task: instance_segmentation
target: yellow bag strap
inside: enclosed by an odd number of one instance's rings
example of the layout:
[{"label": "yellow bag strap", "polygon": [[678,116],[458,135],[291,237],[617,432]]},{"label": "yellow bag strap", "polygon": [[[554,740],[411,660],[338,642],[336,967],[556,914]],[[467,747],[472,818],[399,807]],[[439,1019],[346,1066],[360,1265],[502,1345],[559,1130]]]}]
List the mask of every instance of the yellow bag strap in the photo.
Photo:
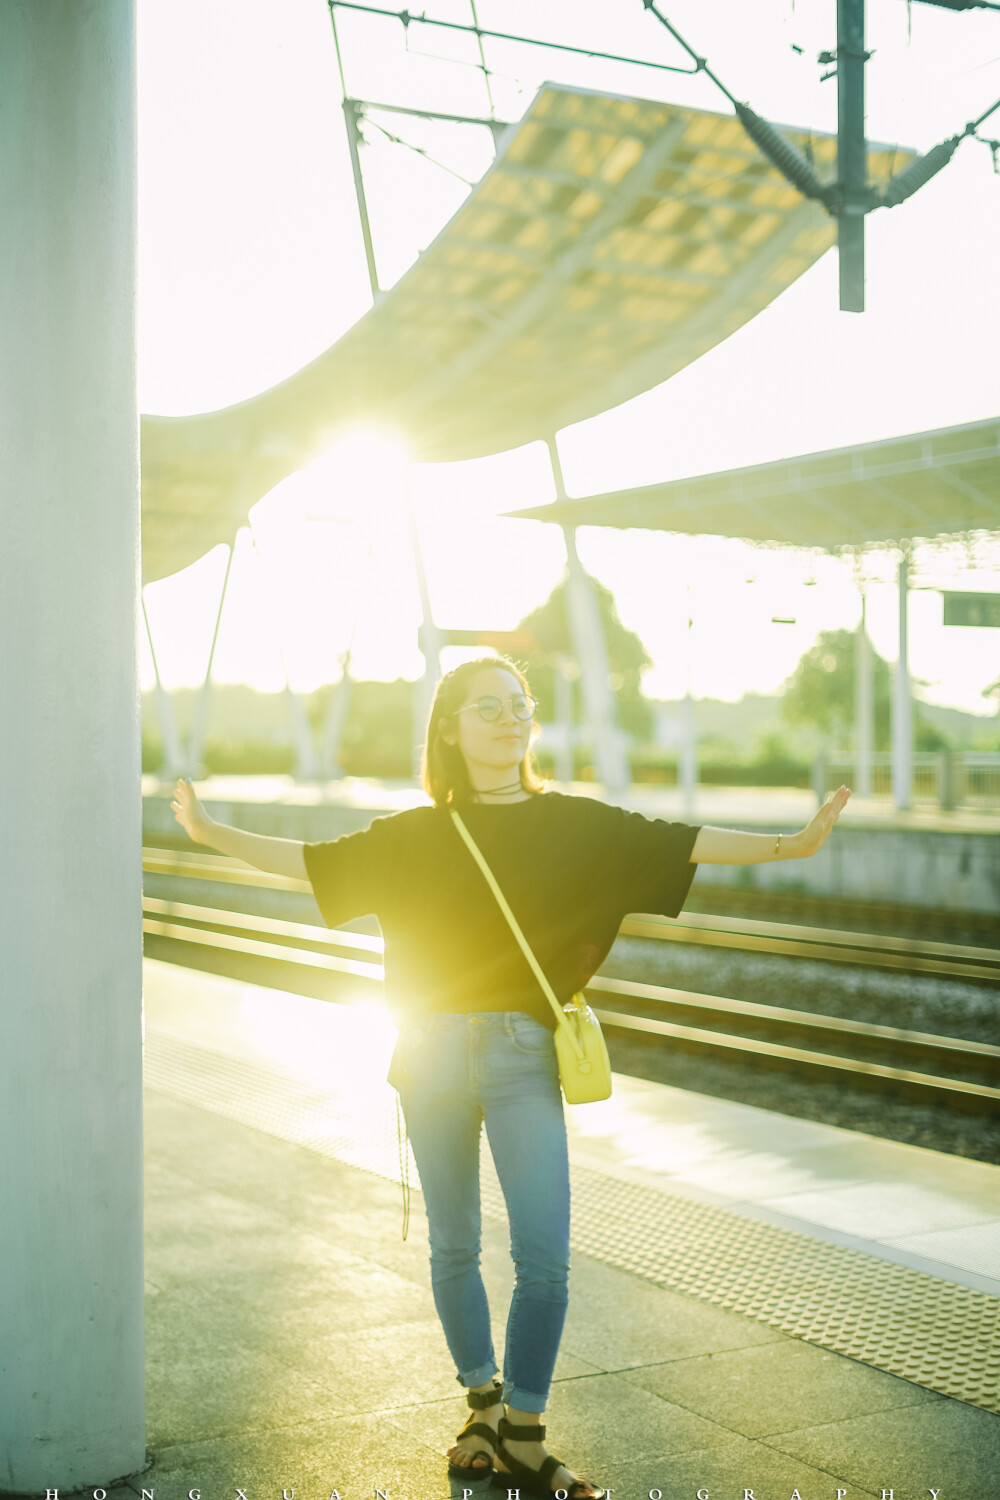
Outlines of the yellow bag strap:
[{"label": "yellow bag strap", "polygon": [[565,1020],[564,1012],[550,984],[520,928],[488,864],[459,815],[454,809],[450,809],[452,819],[462,838],[486,879],[518,943],[539,983],[555,1012],[558,1023]]}]

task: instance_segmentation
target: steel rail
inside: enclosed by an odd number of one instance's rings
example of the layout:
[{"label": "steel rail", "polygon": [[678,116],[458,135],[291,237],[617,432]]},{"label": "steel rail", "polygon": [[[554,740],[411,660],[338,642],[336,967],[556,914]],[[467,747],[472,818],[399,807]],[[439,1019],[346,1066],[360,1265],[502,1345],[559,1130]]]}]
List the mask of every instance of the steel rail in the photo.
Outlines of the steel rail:
[{"label": "steel rail", "polygon": [[1000,1089],[978,1084],[895,1068],[875,1063],[758,1040],[753,1040],[650,1018],[639,1018],[612,1011],[594,1010],[599,1019],[608,1026],[654,1033],[697,1043],[704,1047],[769,1057],[791,1063],[837,1072],[846,1072],[913,1086],[938,1096],[964,1096],[968,1099],[1000,1107]]},{"label": "steel rail", "polygon": [[142,866],[144,873],[219,881],[236,884],[296,891],[310,895],[312,888],[307,879],[267,873],[225,856],[178,850],[144,847],[142,853]]},{"label": "steel rail", "polygon": [[638,914],[627,916],[621,927],[621,935],[702,945],[718,946],[881,968],[891,968],[950,977],[1000,980],[1000,950],[906,938],[786,924],[753,919],[690,913],[676,919]]},{"label": "steel rail", "polygon": [[309,949],[259,941],[230,933],[150,918],[143,918],[143,932],[179,942],[195,944],[261,958],[350,975],[379,983],[385,978],[382,965],[340,958],[332,954],[317,952]]},{"label": "steel rail", "polygon": [[143,900],[143,911],[154,917],[162,917],[226,928],[235,931],[246,930],[287,939],[305,946],[314,946],[320,951],[335,951],[342,948],[361,950],[381,955],[384,950],[383,940],[379,937],[342,928],[334,929],[253,914],[230,911],[209,906],[200,906],[145,896]]},{"label": "steel rail", "polygon": [[886,1042],[900,1046],[960,1055],[972,1059],[978,1058],[996,1063],[1000,1071],[1000,1046],[859,1021],[849,1018],[783,1008],[763,1003],[744,1001],[596,974],[585,987],[587,992],[597,991],[669,1005],[679,1009],[694,1009],[713,1012],[730,1017],[745,1016],[774,1025],[827,1031],[877,1043]]},{"label": "steel rail", "polygon": [[[343,956],[343,949],[378,953],[382,942],[369,935],[159,899],[145,897],[143,932],[190,950],[190,945],[381,983],[385,975],[382,964]],[[734,1020],[744,1018],[773,1031],[806,1029],[860,1044],[914,1052],[932,1062],[936,1053],[944,1063],[1000,1069],[1000,1046],[852,1021],[846,1018],[797,1011],[598,975],[586,987],[595,996],[617,996],[682,1012],[693,1009]],[[610,1027],[670,1037],[705,1050],[771,1058],[778,1063],[893,1082],[940,1099],[945,1097],[969,1107],[1000,1106],[1000,1087],[898,1067],[863,1058],[848,1057],[617,1010],[598,1009],[598,1017]]]}]

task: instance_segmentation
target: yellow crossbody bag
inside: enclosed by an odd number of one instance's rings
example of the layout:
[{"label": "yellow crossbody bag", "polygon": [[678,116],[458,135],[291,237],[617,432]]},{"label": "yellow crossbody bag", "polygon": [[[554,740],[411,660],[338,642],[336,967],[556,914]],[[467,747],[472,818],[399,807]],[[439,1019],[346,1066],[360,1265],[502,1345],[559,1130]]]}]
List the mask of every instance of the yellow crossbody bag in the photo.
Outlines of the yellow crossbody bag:
[{"label": "yellow crossbody bag", "polygon": [[456,811],[450,808],[453,822],[488,883],[521,949],[556,1015],[555,1043],[560,1081],[567,1104],[591,1102],[609,1097],[612,1091],[610,1063],[606,1044],[597,1018],[582,993],[575,994],[569,1003],[561,1005],[525,938],[487,862]]}]

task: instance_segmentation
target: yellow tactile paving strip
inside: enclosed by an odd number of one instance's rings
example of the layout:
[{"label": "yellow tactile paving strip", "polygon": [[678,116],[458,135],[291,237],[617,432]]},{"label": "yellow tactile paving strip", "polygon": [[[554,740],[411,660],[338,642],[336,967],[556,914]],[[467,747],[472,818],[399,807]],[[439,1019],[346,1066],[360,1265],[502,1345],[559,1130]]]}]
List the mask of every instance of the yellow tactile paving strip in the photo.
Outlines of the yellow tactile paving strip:
[{"label": "yellow tactile paving strip", "polygon": [[[992,1412],[1000,1412],[1000,1299],[887,1261],[578,1165],[572,1166],[573,1248],[671,1290],[679,1291]],[[342,1100],[280,1070],[149,1029],[146,1040],[146,1085],[376,1174],[399,1181],[398,1153],[393,1113],[387,1100]],[[488,1154],[484,1153],[483,1210],[490,1217],[505,1219],[503,1201]]]},{"label": "yellow tactile paving strip", "polygon": [[[781,1331],[994,1412],[1000,1411],[1000,1299],[872,1256],[577,1166],[572,1176],[574,1248],[668,1288],[769,1324]],[[503,1205],[491,1200],[493,1213]]]}]

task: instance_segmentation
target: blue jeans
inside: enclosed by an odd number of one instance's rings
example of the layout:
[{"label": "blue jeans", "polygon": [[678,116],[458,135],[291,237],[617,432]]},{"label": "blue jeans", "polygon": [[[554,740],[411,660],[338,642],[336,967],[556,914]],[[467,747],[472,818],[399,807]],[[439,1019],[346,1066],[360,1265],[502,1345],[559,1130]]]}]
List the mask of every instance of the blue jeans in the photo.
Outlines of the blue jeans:
[{"label": "blue jeans", "polygon": [[522,1012],[433,1013],[401,1034],[393,1063],[428,1216],[432,1291],[460,1384],[469,1387],[485,1384],[497,1373],[486,1294],[479,1268],[481,1245],[479,1150],[483,1120],[507,1207],[515,1282],[506,1330],[503,1401],[517,1410],[544,1412],[568,1302],[569,1234],[569,1176],[565,1126],[552,1031]]}]

